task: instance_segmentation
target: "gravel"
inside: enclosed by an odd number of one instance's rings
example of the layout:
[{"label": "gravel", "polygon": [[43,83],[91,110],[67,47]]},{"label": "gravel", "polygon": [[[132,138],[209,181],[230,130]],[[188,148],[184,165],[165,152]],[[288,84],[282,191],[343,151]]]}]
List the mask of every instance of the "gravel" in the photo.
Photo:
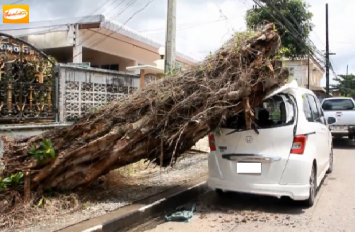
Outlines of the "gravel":
[{"label": "gravel", "polygon": [[[32,232],[33,231],[52,231],[60,229],[79,222],[85,220],[103,215],[109,212],[130,204],[133,202],[173,188],[187,182],[207,174],[207,153],[198,153],[196,154],[186,154],[184,159],[180,160],[175,166],[160,170],[159,166],[146,168],[146,164],[139,163],[125,169],[113,171],[101,179],[101,183],[96,185],[90,189],[85,189],[77,192],[79,204],[79,208],[73,212],[66,210],[61,210],[60,215],[54,213],[52,216],[47,216],[44,220],[36,221],[30,225],[23,228],[16,228],[16,231]],[[13,231],[13,228],[7,231]]]}]

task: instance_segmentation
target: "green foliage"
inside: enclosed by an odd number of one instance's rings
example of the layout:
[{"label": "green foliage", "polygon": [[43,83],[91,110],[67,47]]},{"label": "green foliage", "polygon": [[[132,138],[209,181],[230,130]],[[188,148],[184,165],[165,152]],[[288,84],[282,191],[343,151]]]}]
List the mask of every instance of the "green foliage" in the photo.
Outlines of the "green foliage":
[{"label": "green foliage", "polygon": [[57,61],[55,57],[48,55],[50,56],[48,56],[51,61],[55,63],[57,63]]},{"label": "green foliage", "polygon": [[276,110],[272,112],[272,116],[271,116],[273,120],[280,120],[281,118],[281,114],[280,110]]},{"label": "green foliage", "polygon": [[19,172],[15,174],[12,174],[11,176],[4,178],[0,177],[0,192],[8,188],[6,187],[17,188],[19,186],[23,185],[23,179],[24,175],[23,172]]},{"label": "green foliage", "polygon": [[334,79],[337,83],[338,84],[331,85],[331,92],[334,93],[338,93],[342,96],[347,97],[351,97],[355,99],[355,75],[351,74],[349,75],[340,75],[336,78]]},{"label": "green foliage", "polygon": [[174,64],[172,69],[167,71],[165,74],[165,76],[174,76],[178,74],[178,73],[182,71],[182,67],[178,66],[176,63]]},{"label": "green foliage", "polygon": [[3,180],[1,176],[0,177],[0,191],[2,191],[6,189],[6,185],[7,184],[3,183]]},{"label": "green foliage", "polygon": [[[308,54],[308,50],[305,46],[308,37],[313,28],[311,21],[313,14],[307,9],[311,6],[301,0],[271,0],[270,2],[292,25],[294,29],[292,33],[285,28],[292,29],[284,20],[277,11],[268,6],[262,7],[264,8],[251,9],[247,11],[246,18],[247,27],[254,30],[268,23],[273,22],[276,26],[275,30],[277,30],[281,36],[282,47],[281,55],[290,58],[298,58],[303,57]],[[301,41],[297,41],[294,37],[298,37]]]},{"label": "green foliage", "polygon": [[29,153],[33,156],[31,157],[35,159],[40,163],[42,163],[49,159],[55,159],[55,151],[51,142],[49,139],[42,138],[42,142],[39,148],[36,148],[33,144]]}]

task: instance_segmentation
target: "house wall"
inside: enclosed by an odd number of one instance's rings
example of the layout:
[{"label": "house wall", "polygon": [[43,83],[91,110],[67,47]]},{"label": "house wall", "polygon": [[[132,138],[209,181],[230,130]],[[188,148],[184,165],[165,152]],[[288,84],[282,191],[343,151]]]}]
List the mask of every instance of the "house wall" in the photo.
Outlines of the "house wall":
[{"label": "house wall", "polygon": [[60,32],[55,32],[47,33],[36,35],[30,35],[22,37],[21,38],[26,41],[38,48],[40,49],[55,48],[65,47],[69,46],[73,46],[73,36],[70,36],[70,33],[72,33],[72,31],[58,31]]},{"label": "house wall", "polygon": [[292,80],[296,80],[299,86],[303,86],[304,84],[304,80],[303,80],[306,73],[306,69],[302,61],[284,61],[284,62],[283,66],[289,68],[293,69],[293,73],[294,74],[290,73],[290,79]]},{"label": "house wall", "polygon": [[[132,39],[126,36],[118,34],[106,29],[100,28],[98,29],[83,29],[79,30],[76,44],[85,48],[91,49],[130,60],[130,62],[125,63],[119,71],[127,71],[123,68],[125,67],[137,65],[138,63],[148,65],[155,65],[153,61],[160,59],[160,56],[157,49],[149,45]],[[70,29],[66,31],[53,32],[36,35],[32,35],[20,37],[40,49],[45,49],[69,47],[73,50],[74,38],[73,27],[67,27]],[[190,61],[177,56],[176,61],[186,65],[191,65],[194,63]],[[78,52],[71,52],[75,55]]]},{"label": "house wall", "polygon": [[[129,59],[134,60],[138,63],[148,65],[155,65],[153,61],[160,59],[160,55],[158,53],[158,49],[153,48],[149,45],[139,42],[127,37],[102,28],[101,29],[81,30],[80,29],[79,34],[85,36],[79,36],[79,38],[90,38],[80,42],[82,46],[104,52],[110,54],[120,56]],[[179,57],[175,57],[177,61],[187,65],[192,65],[193,63]],[[100,43],[96,42],[98,41],[103,41]],[[98,44],[93,47],[93,46],[96,43]]]},{"label": "house wall", "polygon": [[59,87],[59,120],[61,123],[66,122],[70,122],[81,116],[82,116],[91,111],[104,106],[110,102],[115,100],[119,100],[140,88],[140,79],[138,75],[131,73],[106,70],[91,68],[86,68],[76,67],[60,64],[59,67],[60,76]]},{"label": "house wall", "polygon": [[[304,86],[308,85],[308,60],[286,60],[288,61],[284,61],[284,67],[290,68],[294,68],[293,76],[291,76],[291,80],[292,79],[298,80],[297,81],[300,86]],[[309,75],[310,79],[310,85],[315,86],[319,86],[320,88],[321,79],[323,78],[324,72],[320,71],[317,67],[312,61],[310,64],[310,71]],[[317,71],[313,71],[313,69],[317,69]]]},{"label": "house wall", "polygon": [[119,70],[116,71],[130,72],[134,72],[132,71],[128,71],[126,68],[130,66],[134,66],[136,63],[136,61],[106,53],[91,49],[85,49],[84,47],[83,52],[83,62],[89,62],[93,65],[100,65],[115,64],[119,64]]},{"label": "house wall", "polygon": [[[159,59],[158,53],[148,46],[140,44],[139,43],[137,47],[132,39],[130,42],[128,37],[124,41],[122,37],[116,35],[106,36],[103,32],[109,35],[111,33],[105,29],[101,29],[96,32],[89,30],[80,30],[80,35],[86,35],[79,38],[89,38],[89,39],[81,41],[83,47],[97,50],[105,53],[122,57],[132,60],[136,61],[139,63],[153,65],[155,60]],[[98,44],[97,41],[104,41]],[[92,45],[96,43],[96,47]]]}]

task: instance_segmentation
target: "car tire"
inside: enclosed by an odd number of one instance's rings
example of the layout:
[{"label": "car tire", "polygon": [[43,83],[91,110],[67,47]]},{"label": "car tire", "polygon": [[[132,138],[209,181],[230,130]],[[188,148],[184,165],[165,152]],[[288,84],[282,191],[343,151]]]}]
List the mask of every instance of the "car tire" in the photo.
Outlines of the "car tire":
[{"label": "car tire", "polygon": [[329,167],[326,173],[328,174],[332,173],[333,169],[333,164],[334,160],[333,153],[333,149],[331,149],[331,152],[329,156]]},{"label": "car tire", "polygon": [[308,207],[309,207],[313,206],[315,201],[317,190],[317,176],[315,164],[314,166],[313,164],[310,179],[310,188],[309,192],[310,194],[308,199],[304,201],[305,205]]}]

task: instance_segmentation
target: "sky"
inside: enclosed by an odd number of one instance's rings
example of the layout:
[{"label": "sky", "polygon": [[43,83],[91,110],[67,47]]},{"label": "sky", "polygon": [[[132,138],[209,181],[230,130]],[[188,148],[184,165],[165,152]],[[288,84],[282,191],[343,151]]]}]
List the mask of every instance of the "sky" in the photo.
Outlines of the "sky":
[{"label": "sky", "polygon": [[[253,7],[253,0],[178,0],[176,20],[177,28],[176,49],[199,59],[203,59],[207,55],[217,49],[236,31],[245,30],[245,11]],[[133,17],[126,25],[164,44],[166,22],[167,0],[137,0],[127,9],[123,10],[131,0],[23,0],[18,4],[29,5],[30,9],[30,21],[36,21],[99,14],[103,14],[108,18],[122,23],[126,22],[135,12],[151,1],[148,7]],[[309,10],[314,14],[312,21],[315,26],[310,38],[320,50],[325,50],[325,4],[328,3],[329,11],[329,42],[330,52],[337,53],[330,58],[336,74],[345,74],[348,64],[350,73],[355,73],[355,31],[346,26],[355,21],[355,0],[349,0],[330,0],[326,1],[320,0],[306,0],[311,6]],[[1,4],[11,4],[19,0],[1,0]],[[325,86],[325,77],[321,83]],[[2,14],[0,18],[2,25]]]}]

